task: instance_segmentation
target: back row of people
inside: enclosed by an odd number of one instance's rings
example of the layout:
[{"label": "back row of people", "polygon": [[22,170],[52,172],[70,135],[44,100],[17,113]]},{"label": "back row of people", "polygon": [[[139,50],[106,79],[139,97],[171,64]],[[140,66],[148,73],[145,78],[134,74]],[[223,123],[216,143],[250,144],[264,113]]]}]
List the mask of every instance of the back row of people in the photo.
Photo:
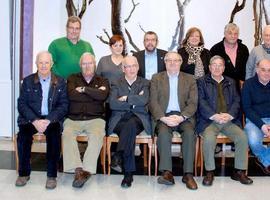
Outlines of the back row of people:
[{"label": "back row of people", "polygon": [[[145,50],[133,55],[138,58],[140,66],[135,58],[129,56],[124,59],[122,55],[124,43],[124,39],[118,36],[113,36],[110,41],[112,55],[101,59],[98,66],[97,73],[109,79],[108,81],[94,74],[95,68],[95,61],[93,55],[87,53],[82,56],[80,62],[81,73],[69,77],[68,81],[69,111],[68,117],[64,122],[63,142],[68,141],[64,147],[64,151],[68,151],[64,156],[64,172],[75,172],[73,187],[82,187],[89,177],[96,172],[96,160],[102,144],[101,140],[105,134],[104,127],[106,122],[102,120],[104,109],[103,104],[111,87],[111,98],[107,101],[111,106],[113,113],[109,125],[110,131],[118,134],[120,139],[117,152],[113,157],[112,164],[113,168],[124,172],[124,178],[121,185],[127,187],[131,186],[133,179],[132,173],[135,168],[134,154],[135,136],[145,129],[147,133],[151,133],[146,106],[149,95],[147,80],[137,77],[137,74],[152,80],[150,96],[150,111],[157,122],[158,146],[161,158],[159,168],[163,175],[158,179],[158,183],[170,184],[174,183],[171,167],[170,145],[168,145],[172,130],[177,129],[182,133],[183,141],[184,172],[183,181],[189,189],[197,189],[197,185],[193,178],[194,144],[194,130],[195,126],[193,118],[197,107],[197,87],[194,78],[204,77],[209,67],[202,65],[204,59],[199,58],[202,52],[208,52],[197,42],[198,48],[192,48],[192,43],[203,40],[200,30],[195,28],[195,32],[190,31],[187,41],[187,47],[181,50],[188,52],[194,50],[193,54],[186,55],[188,65],[194,70],[187,73],[194,74],[189,76],[179,72],[182,61],[182,57],[175,53],[169,53],[165,56],[165,51],[156,48],[158,41],[157,35],[153,32],[146,32],[144,39]],[[30,119],[24,115],[27,110],[18,108],[21,117],[28,119],[22,123],[18,123],[20,128],[19,135],[21,135],[21,125],[29,123],[34,125],[33,133],[38,131],[47,134],[47,128],[52,122],[48,119],[49,113],[46,109],[46,99],[52,90],[49,86],[57,86],[56,82],[52,85],[48,84],[50,79],[42,78],[42,71],[47,69],[43,66],[53,65],[54,53],[51,59],[49,53],[44,52],[37,56],[37,62],[38,72],[35,77],[36,90],[30,87],[24,89],[28,92],[28,98],[19,98],[18,104],[22,100],[26,106],[33,95],[30,91],[35,91],[39,98],[34,107],[30,106],[32,114]],[[220,95],[217,101],[217,107],[222,110],[222,115],[216,115],[206,120],[218,124],[227,123],[236,119],[233,113],[223,114],[229,111],[227,95]],[[236,170],[232,177],[242,183],[249,184],[253,182],[243,173],[245,169],[242,154],[248,144],[242,139],[241,145],[237,147]],[[78,42],[81,24],[70,17],[67,24],[67,35],[65,48],[70,49]],[[30,153],[20,155],[20,169],[16,185],[25,185],[29,179],[30,171]],[[89,144],[83,163],[79,160],[75,139],[76,134],[82,132],[90,133]],[[54,167],[49,167],[50,162],[55,166],[56,159],[50,160],[51,142],[47,136],[48,149],[47,153],[48,161],[48,179],[46,184],[46,188],[54,188],[56,184]],[[211,185],[213,181],[213,162],[209,158],[208,167],[205,163],[207,173],[202,184]],[[213,59],[213,65],[219,65],[215,68],[221,68],[221,77],[226,66],[222,72],[222,66],[232,58],[237,58],[234,53],[225,52],[231,56],[224,62],[221,57]],[[218,90],[212,90],[219,94],[224,93],[223,83],[226,82],[225,86],[233,86],[230,79],[222,78],[222,84],[218,84]],[[50,103],[50,109],[60,111],[67,108],[67,103]],[[269,172],[269,164],[254,153],[259,159],[259,164],[265,172]],[[225,31],[224,47],[226,42],[226,33],[234,30],[227,27]],[[207,151],[210,158],[212,158],[211,149],[214,144],[212,143]],[[48,100],[53,102],[53,98],[57,98],[54,91]],[[30,137],[28,137],[27,146],[27,153],[31,145]],[[59,93],[65,93],[65,88],[55,90]],[[67,42],[72,35],[75,44]],[[219,79],[215,80],[212,76],[208,75],[215,84]],[[45,56],[48,61],[38,61]],[[64,116],[58,114],[60,123]],[[211,101],[214,112],[219,114]],[[152,76],[158,72],[166,70],[168,71]],[[114,70],[110,69],[111,63],[115,66]],[[240,138],[245,138],[239,130]],[[128,132],[124,127],[129,124]],[[48,77],[53,77],[48,70]],[[59,47],[55,54],[61,52]],[[235,27],[234,23],[227,26]],[[237,36],[240,31],[236,28]],[[225,127],[219,126],[220,131]],[[21,141],[18,136],[19,147]],[[201,105],[199,101],[198,112]],[[60,104],[62,108],[56,109]],[[117,72],[115,78],[113,72]],[[263,67],[264,72],[268,70]],[[199,99],[201,94],[199,89]],[[49,173],[50,169],[54,172]],[[209,66],[211,70],[211,61]],[[235,64],[235,68],[239,67]],[[60,129],[57,133],[61,133]]]}]

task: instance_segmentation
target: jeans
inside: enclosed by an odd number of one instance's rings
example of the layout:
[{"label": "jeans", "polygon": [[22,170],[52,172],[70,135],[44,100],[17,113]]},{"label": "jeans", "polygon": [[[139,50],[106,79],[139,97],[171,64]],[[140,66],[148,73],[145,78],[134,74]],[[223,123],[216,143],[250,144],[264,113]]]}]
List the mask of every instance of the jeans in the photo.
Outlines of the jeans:
[{"label": "jeans", "polygon": [[[259,128],[247,118],[246,121],[245,129],[244,129],[248,137],[248,139],[249,145],[254,155],[259,159],[262,164],[266,167],[270,165],[270,148],[265,147],[263,144],[264,133],[262,132],[260,128]],[[262,119],[266,124],[270,124],[270,118],[262,118]]]}]

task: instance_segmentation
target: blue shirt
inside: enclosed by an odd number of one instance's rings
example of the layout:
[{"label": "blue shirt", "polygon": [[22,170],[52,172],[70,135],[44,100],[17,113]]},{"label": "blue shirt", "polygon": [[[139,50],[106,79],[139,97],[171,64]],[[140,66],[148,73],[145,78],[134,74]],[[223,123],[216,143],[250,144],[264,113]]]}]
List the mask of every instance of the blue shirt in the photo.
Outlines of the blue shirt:
[{"label": "blue shirt", "polygon": [[41,111],[41,115],[46,116],[44,115],[48,115],[48,98],[50,86],[51,79],[51,75],[49,76],[45,79],[44,79],[39,76],[39,80],[42,88],[42,102]]},{"label": "blue shirt", "polygon": [[172,111],[181,111],[180,108],[178,100],[178,77],[179,73],[174,75],[170,75],[167,73],[168,74],[169,82],[169,101],[168,106],[166,112],[167,113],[171,112]]},{"label": "blue shirt", "polygon": [[152,79],[152,75],[158,72],[157,55],[157,51],[155,48],[154,52],[150,53],[146,51],[145,52],[145,77],[147,80],[151,80]]}]

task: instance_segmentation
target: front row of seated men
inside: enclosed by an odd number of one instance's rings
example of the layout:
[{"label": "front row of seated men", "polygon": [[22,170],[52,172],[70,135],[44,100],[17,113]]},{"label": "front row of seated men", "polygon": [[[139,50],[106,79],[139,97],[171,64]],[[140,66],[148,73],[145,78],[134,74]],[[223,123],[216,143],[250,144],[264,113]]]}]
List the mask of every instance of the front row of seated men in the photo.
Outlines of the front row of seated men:
[{"label": "front row of seated men", "polygon": [[[257,158],[256,162],[262,169],[265,174],[270,174],[270,149],[263,146],[263,137],[270,137],[270,60],[261,60],[256,67],[257,75],[245,82],[243,88],[243,108],[247,118],[246,135],[240,127],[240,98],[233,80],[223,75],[224,69],[224,59],[219,56],[214,56],[210,61],[210,73],[197,81],[190,75],[180,72],[182,57],[176,52],[168,52],[165,57],[166,71],[154,75],[150,83],[137,75],[139,67],[136,57],[126,56],[122,63],[123,77],[112,84],[110,91],[109,99],[112,115],[109,121],[108,134],[115,133],[119,136],[119,142],[115,153],[112,158],[111,168],[124,174],[121,187],[130,187],[133,181],[133,174],[136,169],[134,154],[136,136],[144,130],[148,135],[155,131],[158,136],[157,144],[160,157],[159,170],[163,173],[158,179],[159,184],[173,185],[175,183],[172,171],[171,144],[172,132],[177,131],[181,134],[183,142],[182,148],[184,165],[184,173],[182,181],[190,189],[194,190],[198,187],[193,177],[196,132],[201,134],[203,139],[203,151],[206,171],[206,175],[203,180],[203,185],[211,186],[213,182],[215,166],[214,162],[215,138],[220,132],[228,136],[235,144],[235,169],[230,178],[244,184],[252,184],[252,180],[246,176],[247,162],[246,152],[248,148],[248,141],[253,152]],[[95,75],[95,58],[89,53],[83,54],[80,60],[81,72],[70,76],[66,85],[64,80],[51,73],[52,58],[49,52],[40,52],[36,57],[37,72],[25,78],[22,84],[18,105],[19,115],[18,119],[19,131],[18,135],[19,175],[16,181],[16,186],[24,186],[30,178],[30,158],[32,139],[32,135],[38,132],[46,134],[47,144],[47,175],[46,188],[53,189],[57,186],[57,165],[60,155],[60,143],[61,133],[63,127],[63,151],[64,171],[74,173],[73,187],[82,187],[92,174],[96,173],[97,160],[105,133],[104,108],[104,103],[108,97],[109,89],[108,81],[100,76]],[[82,133],[88,134],[89,142],[82,163],[76,141],[76,136]],[[148,107],[156,124],[154,131],[151,127],[150,117]],[[197,118],[197,123],[195,123],[195,113]]]}]

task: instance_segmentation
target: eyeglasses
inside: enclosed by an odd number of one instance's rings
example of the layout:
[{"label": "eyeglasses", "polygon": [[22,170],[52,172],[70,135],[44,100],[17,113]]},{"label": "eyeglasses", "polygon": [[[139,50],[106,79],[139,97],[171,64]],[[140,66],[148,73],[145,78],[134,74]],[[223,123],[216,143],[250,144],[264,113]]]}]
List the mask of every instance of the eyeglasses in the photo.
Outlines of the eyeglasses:
[{"label": "eyeglasses", "polygon": [[177,59],[166,59],[165,62],[168,63],[178,63],[182,61],[183,60]]},{"label": "eyeglasses", "polygon": [[77,27],[69,27],[67,28],[71,31],[76,31],[77,32],[81,30],[81,28]]},{"label": "eyeglasses", "polygon": [[134,65],[124,65],[124,68],[127,69],[133,68],[137,68],[139,66],[136,64],[132,64]]},{"label": "eyeglasses", "polygon": [[94,65],[94,63],[92,62],[82,62],[81,65],[82,66],[84,67]]}]

